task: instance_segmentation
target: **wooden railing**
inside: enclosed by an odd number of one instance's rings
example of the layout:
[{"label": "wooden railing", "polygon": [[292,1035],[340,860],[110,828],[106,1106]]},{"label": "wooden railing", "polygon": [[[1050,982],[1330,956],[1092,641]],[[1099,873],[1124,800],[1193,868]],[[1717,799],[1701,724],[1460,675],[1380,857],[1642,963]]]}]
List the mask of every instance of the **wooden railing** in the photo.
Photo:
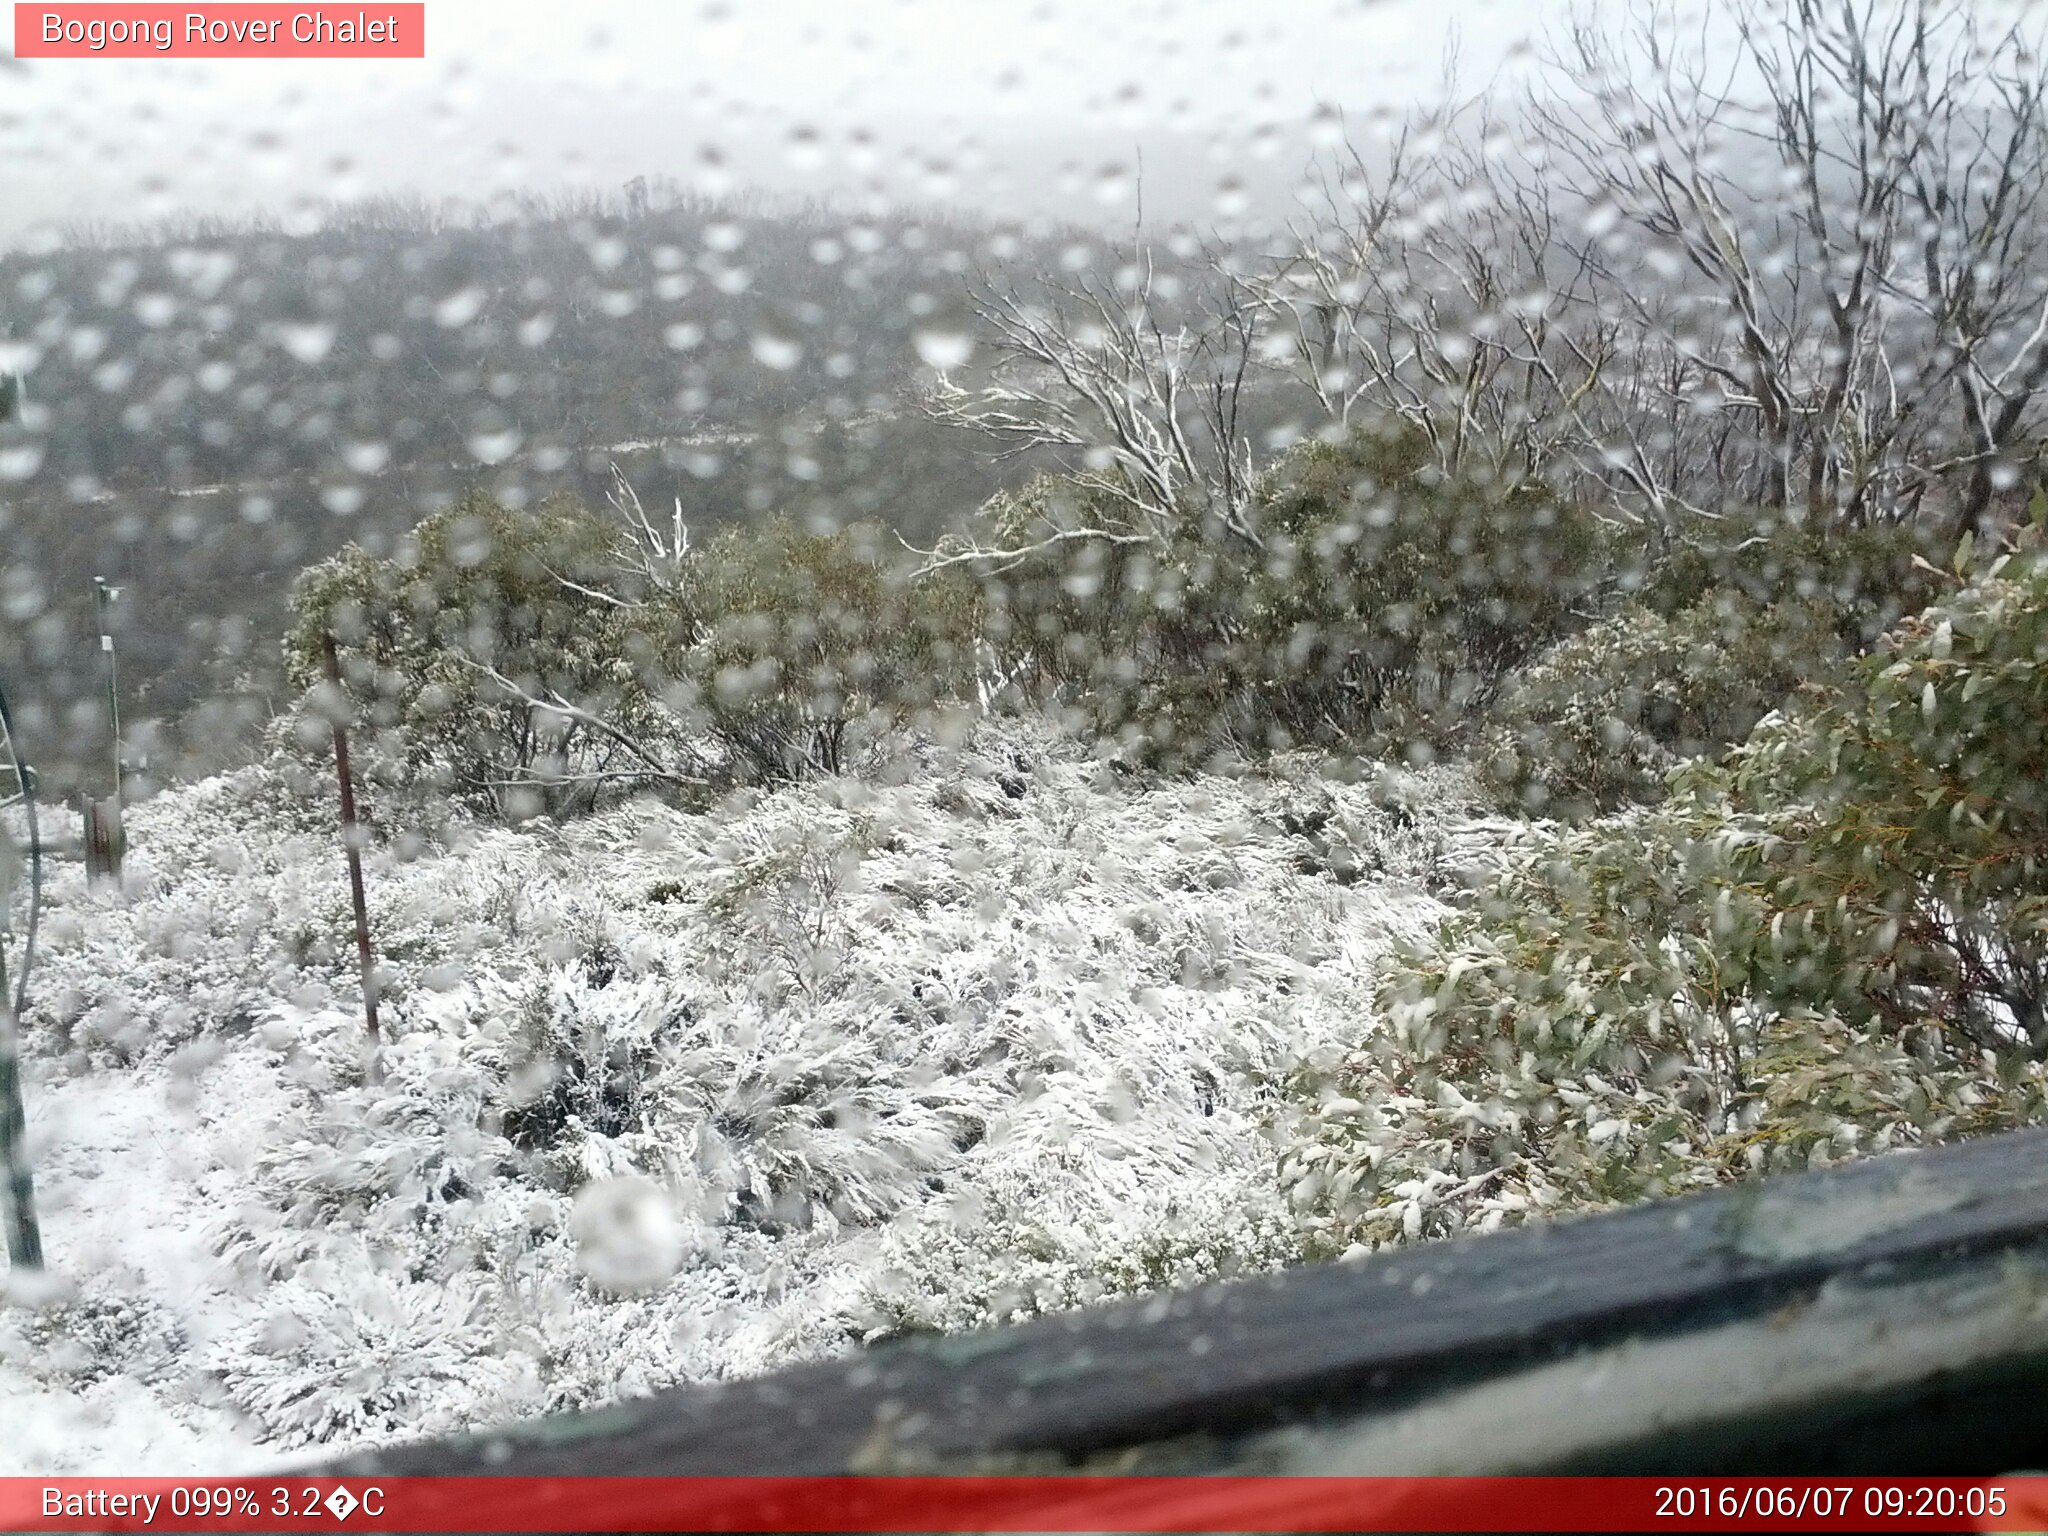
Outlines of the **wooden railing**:
[{"label": "wooden railing", "polygon": [[383,1474],[699,1475],[1037,1471],[1418,1473],[1579,1472],[1814,1474],[1995,1473],[2048,1466],[2048,1129],[1993,1137],[1596,1216],[1127,1302],[966,1335],[915,1338],[753,1380],[677,1390],[613,1408],[351,1459],[334,1470]]}]

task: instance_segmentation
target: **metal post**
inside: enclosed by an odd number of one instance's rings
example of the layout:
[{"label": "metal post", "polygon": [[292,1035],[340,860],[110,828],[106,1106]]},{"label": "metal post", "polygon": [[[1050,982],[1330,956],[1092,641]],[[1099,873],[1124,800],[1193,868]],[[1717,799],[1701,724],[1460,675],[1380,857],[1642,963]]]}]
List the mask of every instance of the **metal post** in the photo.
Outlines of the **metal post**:
[{"label": "metal post", "polygon": [[109,585],[104,578],[94,578],[95,609],[98,620],[100,647],[104,661],[105,701],[111,741],[112,788],[109,800],[96,805],[88,802],[86,833],[89,873],[118,877],[125,851],[123,804],[123,756],[118,701],[118,666],[112,633],[111,610],[122,589]]},{"label": "metal post", "polygon": [[340,795],[342,831],[350,882],[367,1030],[373,1050],[379,1040],[375,967],[368,922],[360,848],[361,833],[358,822],[349,759],[344,695],[335,643],[331,635],[323,631],[321,641],[324,672],[335,691],[333,736]]},{"label": "metal post", "polygon": [[[40,900],[41,850],[35,810],[34,772],[22,759],[5,693],[0,691],[0,738],[27,814],[29,841],[27,866],[28,916],[14,991],[10,995],[4,951],[0,953],[0,1185],[0,1203],[6,1207],[9,1265],[16,1272],[41,1270],[44,1264],[39,1226],[35,1213],[32,1173],[26,1144],[27,1128],[21,1077],[19,1013],[26,1000],[28,974],[32,964]],[[0,937],[11,931],[15,853],[4,829],[0,829]]]},{"label": "metal post", "polygon": [[25,1106],[21,1087],[20,1034],[11,999],[7,995],[7,974],[4,955],[0,955],[0,1167],[4,1167],[7,1216],[7,1247],[11,1269],[17,1272],[40,1270],[44,1264],[39,1227],[35,1213],[32,1173],[28,1154]]}]

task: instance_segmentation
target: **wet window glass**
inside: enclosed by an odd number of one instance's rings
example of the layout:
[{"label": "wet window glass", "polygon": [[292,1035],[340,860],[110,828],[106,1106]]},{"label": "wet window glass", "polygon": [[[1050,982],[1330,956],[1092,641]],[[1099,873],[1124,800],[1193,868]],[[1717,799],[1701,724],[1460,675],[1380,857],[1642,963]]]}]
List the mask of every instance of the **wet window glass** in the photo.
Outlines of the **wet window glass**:
[{"label": "wet window glass", "polygon": [[[2048,77],[2039,11],[1999,0],[1748,0],[1738,5],[1151,0],[1141,5],[436,1],[241,41],[111,5],[21,5],[0,71],[0,730],[0,1474],[229,1472],[313,1462],[894,1351],[963,1371],[995,1329],[1222,1285],[1370,1275],[1420,1338],[1496,1241],[1717,1192],[1737,1235],[1663,1254],[1675,1318],[1731,1317],[1765,1292],[1687,1290],[1729,1258],[1789,1275],[1905,1224],[1943,1234],[1976,1197],[1949,1174],[1840,1200],[1764,1194],[1789,1180],[2037,1125],[2048,1093]],[[1365,1426],[1323,1423],[1258,1465],[1445,1472],[1574,1465],[1641,1429],[1648,1397],[1712,1357],[1733,1400],[1784,1359],[1734,1337],[1507,1380]],[[2020,1338],[1924,1276],[1950,1359],[1997,1359]],[[960,1410],[946,1454],[1058,1444]],[[1814,1315],[1812,1361],[1866,1325],[1865,1298]],[[1249,1358],[1174,1312],[1173,1358]],[[1058,1362],[1016,1374],[1017,1402],[1057,1403]],[[1444,1346],[1443,1380],[1473,1381],[1491,1343]],[[1566,1435],[1536,1406],[1566,1391],[1595,1403]],[[1248,1376],[1231,1413],[1284,1407]]]}]

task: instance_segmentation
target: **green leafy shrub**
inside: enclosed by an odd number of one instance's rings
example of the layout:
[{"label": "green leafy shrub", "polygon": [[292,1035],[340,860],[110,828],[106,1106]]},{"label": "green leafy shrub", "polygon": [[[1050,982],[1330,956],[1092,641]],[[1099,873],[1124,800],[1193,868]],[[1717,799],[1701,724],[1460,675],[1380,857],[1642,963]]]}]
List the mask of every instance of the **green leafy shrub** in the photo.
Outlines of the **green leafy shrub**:
[{"label": "green leafy shrub", "polygon": [[606,530],[588,511],[563,499],[518,512],[476,493],[422,522],[395,557],[380,559],[353,545],[302,575],[293,595],[295,622],[285,641],[287,677],[302,693],[300,732],[309,746],[320,747],[335,703],[322,699],[321,634],[335,636],[351,713],[362,736],[356,752],[373,783],[419,801],[447,799],[487,812],[573,809],[588,803],[590,786],[635,759],[617,737],[632,732],[650,753],[663,723],[628,664],[620,607],[598,588],[605,578]]},{"label": "green leafy shrub", "polygon": [[[343,702],[358,731],[357,755],[373,785],[412,801],[452,800],[484,813],[575,813],[620,790],[776,780],[848,770],[872,744],[970,681],[977,621],[973,590],[959,579],[913,582],[904,562],[883,557],[872,529],[809,534],[782,522],[727,533],[702,551],[676,550],[658,570],[616,525],[566,500],[516,512],[477,494],[423,522],[397,556],[378,559],[354,545],[304,574],[294,594],[296,622],[286,642],[288,673],[304,697],[292,724],[307,747],[322,751],[333,712]],[[321,634],[337,637],[347,700],[325,699]]]},{"label": "green leafy shrub", "polygon": [[1815,1006],[1835,1007],[1856,1023],[1902,1028],[1925,1020],[1992,1050],[2020,1042],[2038,1052],[2048,1047],[2048,564],[2031,547],[1901,626],[1861,670],[1859,689],[1762,731],[1731,761],[1727,792],[1742,813],[1768,819],[1780,845],[1744,875],[1767,883],[1779,932],[1757,949],[1751,968],[1764,977],[1781,968],[1772,950],[1797,947],[1797,978]]},{"label": "green leafy shrub", "polygon": [[1652,610],[1669,617],[1696,605],[1707,592],[1734,594],[1760,608],[1793,601],[1820,606],[1832,614],[1836,633],[1854,650],[1866,649],[1893,626],[1938,598],[1949,584],[1943,573],[1954,551],[1934,546],[1926,529],[1913,523],[1848,526],[1806,523],[1770,508],[1712,518],[1685,519],[1664,534],[1653,562],[1641,575],[1637,597]]},{"label": "green leafy shrub", "polygon": [[1320,1243],[1385,1242],[1683,1190],[1756,1171],[2026,1123],[2048,1109],[2048,1027],[2042,1015],[2048,940],[2048,565],[2031,551],[1998,563],[1954,596],[1905,624],[1828,698],[1767,720],[1723,767],[1699,762],[1677,774],[1668,804],[1545,835],[1470,909],[1386,971],[1378,989],[1384,1026],[1351,1055],[1303,1066],[1283,1177]]},{"label": "green leafy shrub", "polygon": [[1560,641],[1511,677],[1483,726],[1474,755],[1482,782],[1505,806],[1544,815],[1579,817],[1662,800],[1669,773],[1689,758],[1721,755],[1811,678],[1825,675],[1849,655],[1833,606],[1817,598],[1784,599],[1763,607],[1741,593],[1722,590],[1668,617],[1633,601],[1613,617]]},{"label": "green leafy shrub", "polygon": [[1563,639],[1514,672],[1472,744],[1482,780],[1503,805],[1534,813],[1575,818],[1662,800],[1669,773],[1689,758],[1721,756],[1806,681],[1825,676],[1954,583],[1926,558],[1923,533],[1910,525],[1817,528],[1762,511],[1683,522],[1667,531],[1638,570],[1624,556],[1607,575],[1613,590],[1634,593],[1613,615]]},{"label": "green leafy shrub", "polygon": [[905,562],[884,557],[874,529],[854,528],[820,535],[777,520],[762,528],[731,531],[711,544],[692,570],[689,591],[699,629],[697,641],[680,668],[717,738],[751,777],[767,781],[848,770],[864,748],[970,684],[974,664],[975,606],[973,589],[960,579],[913,580]]},{"label": "green leafy shrub", "polygon": [[1445,481],[1415,438],[1362,432],[1340,443],[1309,442],[1286,455],[1259,485],[1242,531],[1191,514],[1168,532],[1142,525],[1103,489],[1044,479],[986,509],[1006,549],[1029,551],[996,565],[990,580],[990,633],[1045,691],[1076,706],[1091,728],[1138,756],[1170,763],[1198,763],[1222,745],[1257,752],[1311,743],[1366,745],[1371,736],[1444,734],[1529,653],[1581,622],[1576,612],[1599,578],[1602,527],[1593,516],[1533,484],[1503,486]]}]

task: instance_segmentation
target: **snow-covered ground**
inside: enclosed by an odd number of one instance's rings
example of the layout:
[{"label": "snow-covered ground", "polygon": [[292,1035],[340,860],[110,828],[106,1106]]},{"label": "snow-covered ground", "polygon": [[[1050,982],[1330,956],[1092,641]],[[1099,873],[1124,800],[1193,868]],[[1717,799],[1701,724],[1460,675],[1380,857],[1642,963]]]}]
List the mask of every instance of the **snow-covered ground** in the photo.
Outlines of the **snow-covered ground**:
[{"label": "snow-covered ground", "polygon": [[70,863],[56,870],[27,1028],[31,1127],[55,1293],[0,1310],[0,1418],[0,1472],[230,1470],[297,1453],[444,1432],[811,1357],[907,1329],[950,1329],[1288,1261],[1297,1241],[1274,1178],[1273,1081],[1304,1050],[1367,1028],[1372,963],[1394,939],[1429,929],[1468,800],[1454,776],[1385,773],[1342,786],[1301,773],[1149,784],[1123,777],[1036,729],[985,725],[962,747],[927,746],[893,773],[741,796],[703,815],[638,804],[563,827],[468,829],[376,847],[368,859],[374,927],[389,971],[377,1081],[367,1074],[341,859],[327,809],[260,769],[172,791],[133,811],[125,889],[91,892]]}]

